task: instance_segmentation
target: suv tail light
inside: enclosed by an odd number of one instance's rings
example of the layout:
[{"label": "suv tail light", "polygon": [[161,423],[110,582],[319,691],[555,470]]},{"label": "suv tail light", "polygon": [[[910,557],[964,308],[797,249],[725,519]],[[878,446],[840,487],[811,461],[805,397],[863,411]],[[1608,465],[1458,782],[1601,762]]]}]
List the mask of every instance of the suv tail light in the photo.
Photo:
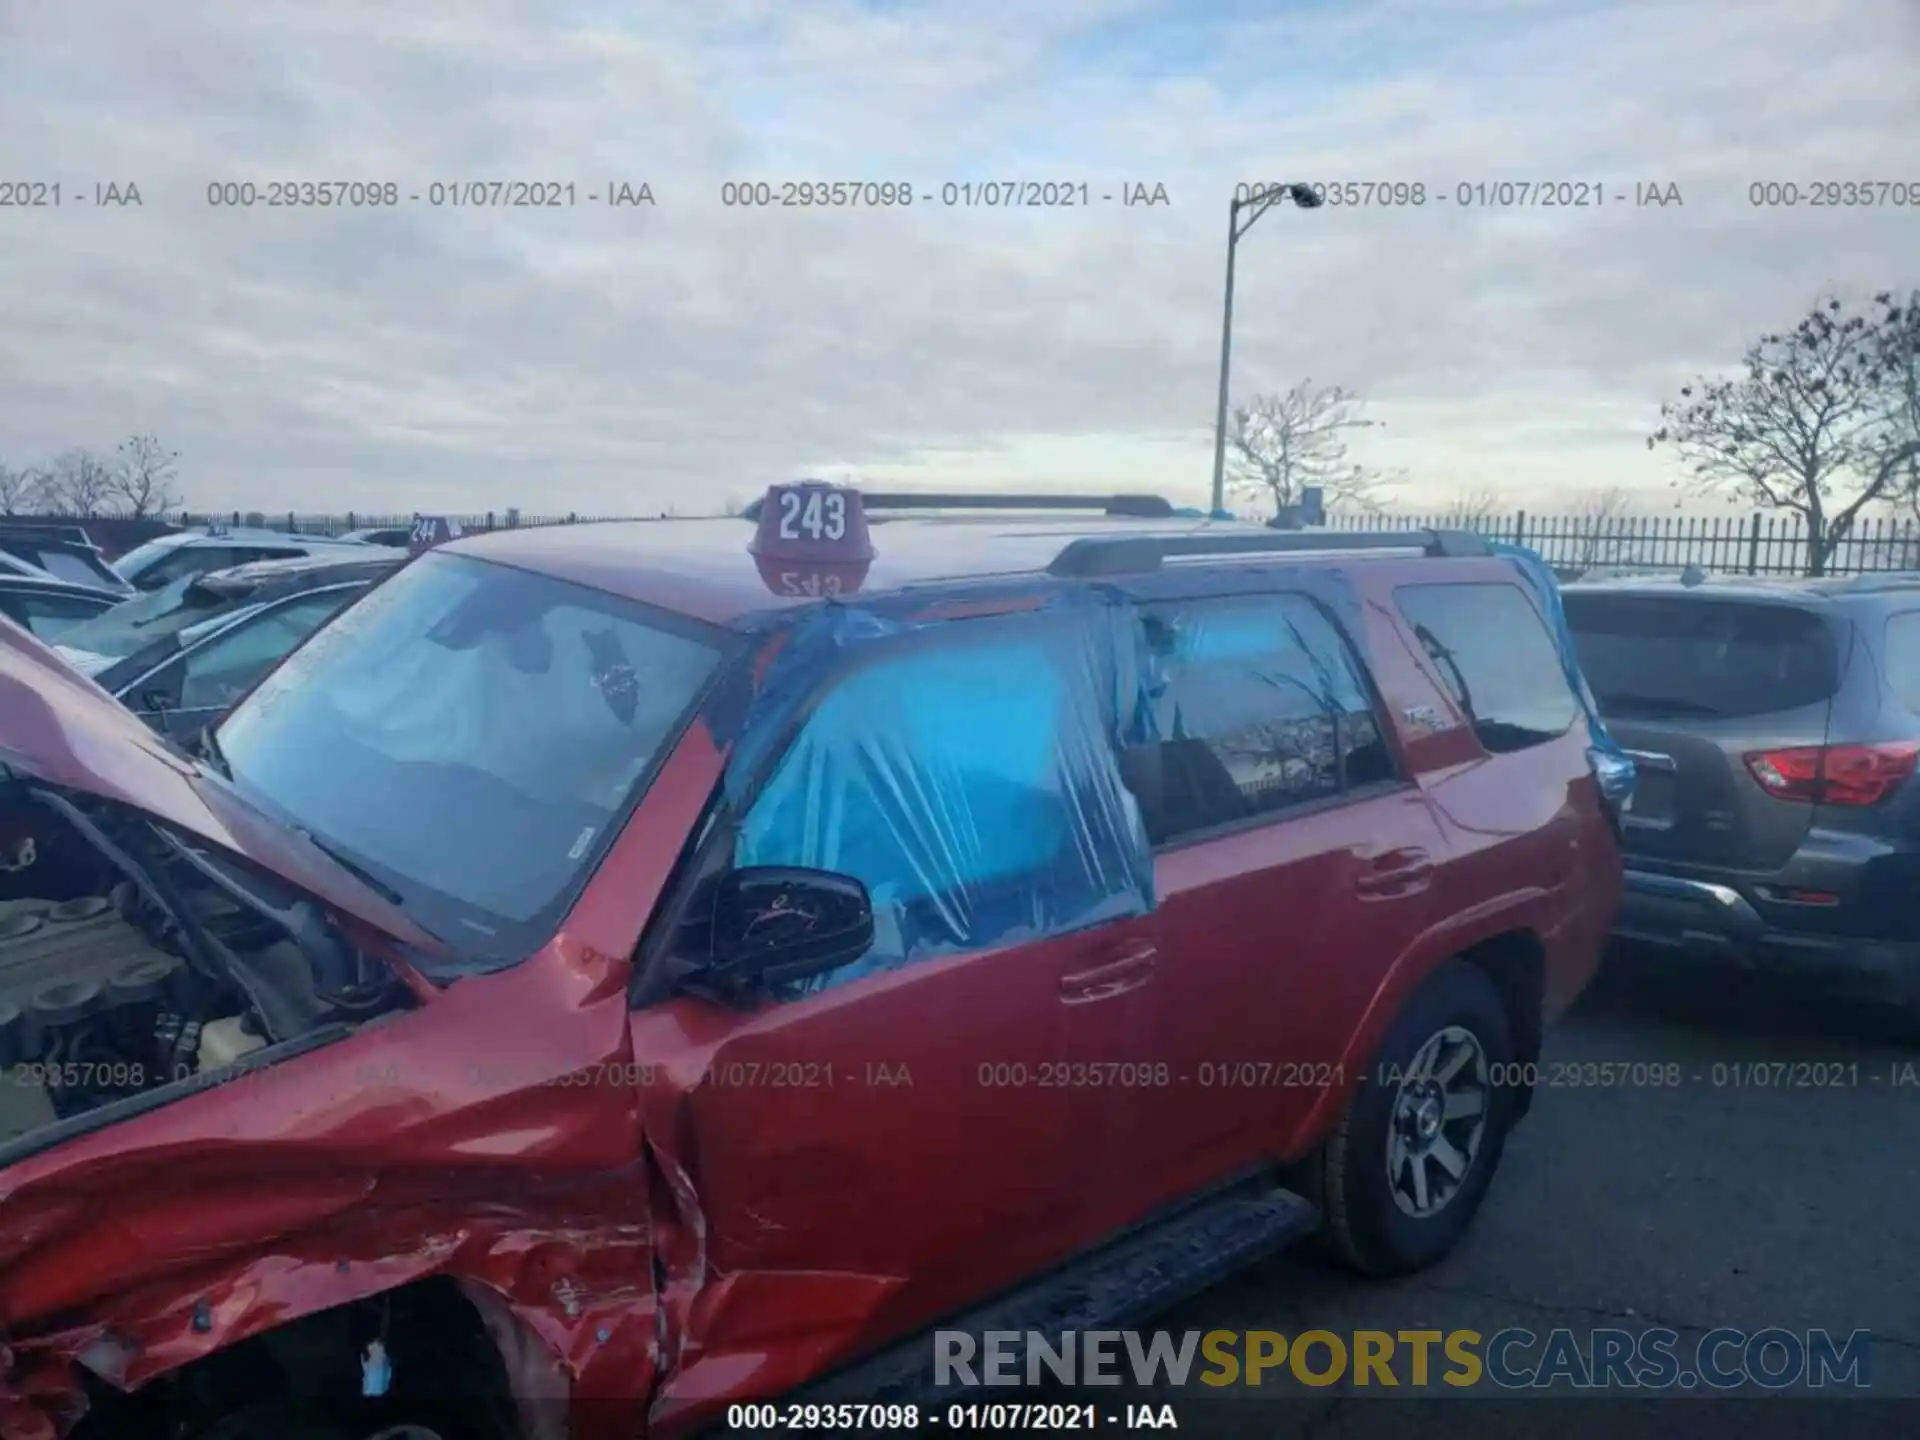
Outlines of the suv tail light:
[{"label": "suv tail light", "polygon": [[1920,740],[1878,743],[1795,748],[1749,753],[1744,758],[1748,769],[1767,792],[1782,800],[1850,807],[1867,807],[1879,804],[1915,773]]}]

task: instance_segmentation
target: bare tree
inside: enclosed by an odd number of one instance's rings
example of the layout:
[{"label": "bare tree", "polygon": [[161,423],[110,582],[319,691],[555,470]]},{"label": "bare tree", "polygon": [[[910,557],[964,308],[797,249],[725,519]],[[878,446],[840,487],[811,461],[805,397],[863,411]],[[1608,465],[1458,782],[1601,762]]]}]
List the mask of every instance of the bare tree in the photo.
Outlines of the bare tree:
[{"label": "bare tree", "polygon": [[1443,525],[1453,528],[1485,532],[1493,530],[1502,518],[1512,513],[1504,496],[1493,487],[1471,487],[1457,492],[1442,508],[1436,517]]},{"label": "bare tree", "polygon": [[1228,440],[1231,451],[1230,480],[1235,491],[1271,500],[1277,510],[1300,503],[1304,488],[1322,487],[1326,506],[1378,510],[1377,490],[1390,482],[1385,475],[1349,460],[1348,436],[1355,431],[1379,427],[1381,423],[1364,417],[1362,400],[1340,386],[1315,388],[1310,380],[1304,380],[1282,395],[1261,396],[1234,411]]},{"label": "bare tree", "polygon": [[154,436],[136,434],[119,445],[108,491],[124,508],[124,513],[134,519],[144,519],[181,506],[182,500],[177,487],[176,467],[178,453],[164,449]]},{"label": "bare tree", "polygon": [[76,448],[65,452],[54,460],[48,483],[48,502],[51,507],[78,516],[97,515],[114,493],[114,473],[111,466],[87,450]]},{"label": "bare tree", "polygon": [[1901,500],[1920,520],[1920,289],[1915,289],[1900,303],[1888,292],[1875,297],[1884,310],[1872,332],[1877,374],[1882,383],[1887,420],[1883,435],[1885,450],[1900,468],[1895,487]]},{"label": "bare tree", "polygon": [[1687,465],[1695,492],[1732,494],[1757,507],[1800,514],[1807,530],[1807,574],[1825,575],[1834,551],[1864,508],[1897,493],[1920,444],[1899,436],[1897,361],[1910,324],[1907,314],[1883,293],[1880,316],[1848,315],[1838,298],[1823,297],[1791,331],[1768,334],[1746,350],[1743,373],[1732,379],[1698,380],[1661,408],[1662,425],[1648,440],[1648,448],[1671,444]]},{"label": "bare tree", "polygon": [[1634,500],[1631,492],[1620,485],[1598,487],[1584,496],[1577,511],[1578,537],[1570,563],[1583,570],[1604,565],[1628,565],[1638,563],[1638,546],[1629,530]]},{"label": "bare tree", "polygon": [[15,516],[34,514],[44,508],[48,502],[49,478],[45,472],[37,468],[15,469],[0,464],[0,515]]}]

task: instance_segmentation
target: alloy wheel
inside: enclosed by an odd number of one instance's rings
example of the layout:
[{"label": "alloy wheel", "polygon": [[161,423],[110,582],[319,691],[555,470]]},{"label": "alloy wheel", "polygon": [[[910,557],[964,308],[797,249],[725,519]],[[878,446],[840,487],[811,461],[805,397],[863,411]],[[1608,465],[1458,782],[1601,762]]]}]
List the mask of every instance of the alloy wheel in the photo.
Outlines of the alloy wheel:
[{"label": "alloy wheel", "polygon": [[1458,1194],[1478,1154],[1486,1133],[1492,1096],[1485,1048],[1470,1029],[1451,1025],[1435,1033],[1419,1049],[1403,1074],[1393,1103],[1386,1144],[1386,1162],[1390,1193],[1399,1210],[1420,1220],[1437,1214]]}]

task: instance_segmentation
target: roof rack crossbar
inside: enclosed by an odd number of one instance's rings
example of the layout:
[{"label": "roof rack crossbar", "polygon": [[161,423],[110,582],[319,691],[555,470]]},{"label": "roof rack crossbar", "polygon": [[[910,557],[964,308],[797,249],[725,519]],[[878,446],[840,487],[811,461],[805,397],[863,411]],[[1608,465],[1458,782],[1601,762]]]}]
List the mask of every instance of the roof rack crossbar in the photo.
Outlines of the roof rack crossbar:
[{"label": "roof rack crossbar", "polygon": [[[1110,516],[1165,519],[1175,517],[1176,509],[1164,496],[1152,494],[1116,494],[1103,496],[1080,494],[1019,494],[904,492],[860,492],[861,506],[864,512],[948,509],[1006,511],[1098,511]],[[742,510],[742,518],[757,524],[763,510],[763,499],[756,499]]]},{"label": "roof rack crossbar", "polygon": [[1167,558],[1211,555],[1332,552],[1389,549],[1415,549],[1432,558],[1483,557],[1492,553],[1484,537],[1473,532],[1453,530],[1415,530],[1400,532],[1279,532],[1263,535],[1226,534],[1208,535],[1085,537],[1070,542],[1047,568],[1054,576],[1078,578],[1156,571]]}]

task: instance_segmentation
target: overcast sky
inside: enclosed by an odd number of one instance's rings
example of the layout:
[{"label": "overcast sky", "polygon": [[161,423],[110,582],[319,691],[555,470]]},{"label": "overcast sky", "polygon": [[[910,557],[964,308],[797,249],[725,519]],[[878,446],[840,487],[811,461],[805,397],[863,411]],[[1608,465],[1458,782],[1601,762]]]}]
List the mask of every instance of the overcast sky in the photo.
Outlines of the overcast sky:
[{"label": "overcast sky", "polygon": [[[1210,473],[1226,207],[1238,181],[1419,182],[1426,205],[1270,213],[1240,247],[1235,398],[1310,378],[1359,390],[1381,422],[1361,458],[1408,470],[1411,506],[1490,488],[1536,512],[1571,507],[1597,486],[1629,485],[1669,505],[1670,462],[1643,447],[1660,401],[1694,372],[1727,366],[1759,331],[1793,322],[1818,293],[1920,283],[1920,0],[1419,0],[1299,4],[1220,0],[902,0],[570,5],[524,1],[0,0],[0,182],[59,182],[59,208],[0,208],[0,463],[19,465],[148,430],[179,451],[188,499],[201,506],[312,510],[700,511],[802,472],[891,482],[1148,487],[1201,503]],[[910,182],[911,207],[809,212],[724,206],[726,180]],[[395,181],[399,204],[361,211],[211,207],[213,182]],[[1908,209],[1755,208],[1751,182],[1910,181]],[[1498,180],[1600,182],[1604,204],[1562,211],[1461,206],[1457,187]],[[947,207],[943,185],[997,180],[1086,183],[1090,205],[1069,210]],[[431,186],[472,179],[573,184],[575,204],[538,210],[434,207]],[[1682,205],[1636,207],[1635,184],[1679,187]],[[609,208],[608,184],[647,185],[655,204]],[[139,207],[95,204],[106,183],[138,186]],[[1168,204],[1124,206],[1133,185],[1164,188]]]}]

